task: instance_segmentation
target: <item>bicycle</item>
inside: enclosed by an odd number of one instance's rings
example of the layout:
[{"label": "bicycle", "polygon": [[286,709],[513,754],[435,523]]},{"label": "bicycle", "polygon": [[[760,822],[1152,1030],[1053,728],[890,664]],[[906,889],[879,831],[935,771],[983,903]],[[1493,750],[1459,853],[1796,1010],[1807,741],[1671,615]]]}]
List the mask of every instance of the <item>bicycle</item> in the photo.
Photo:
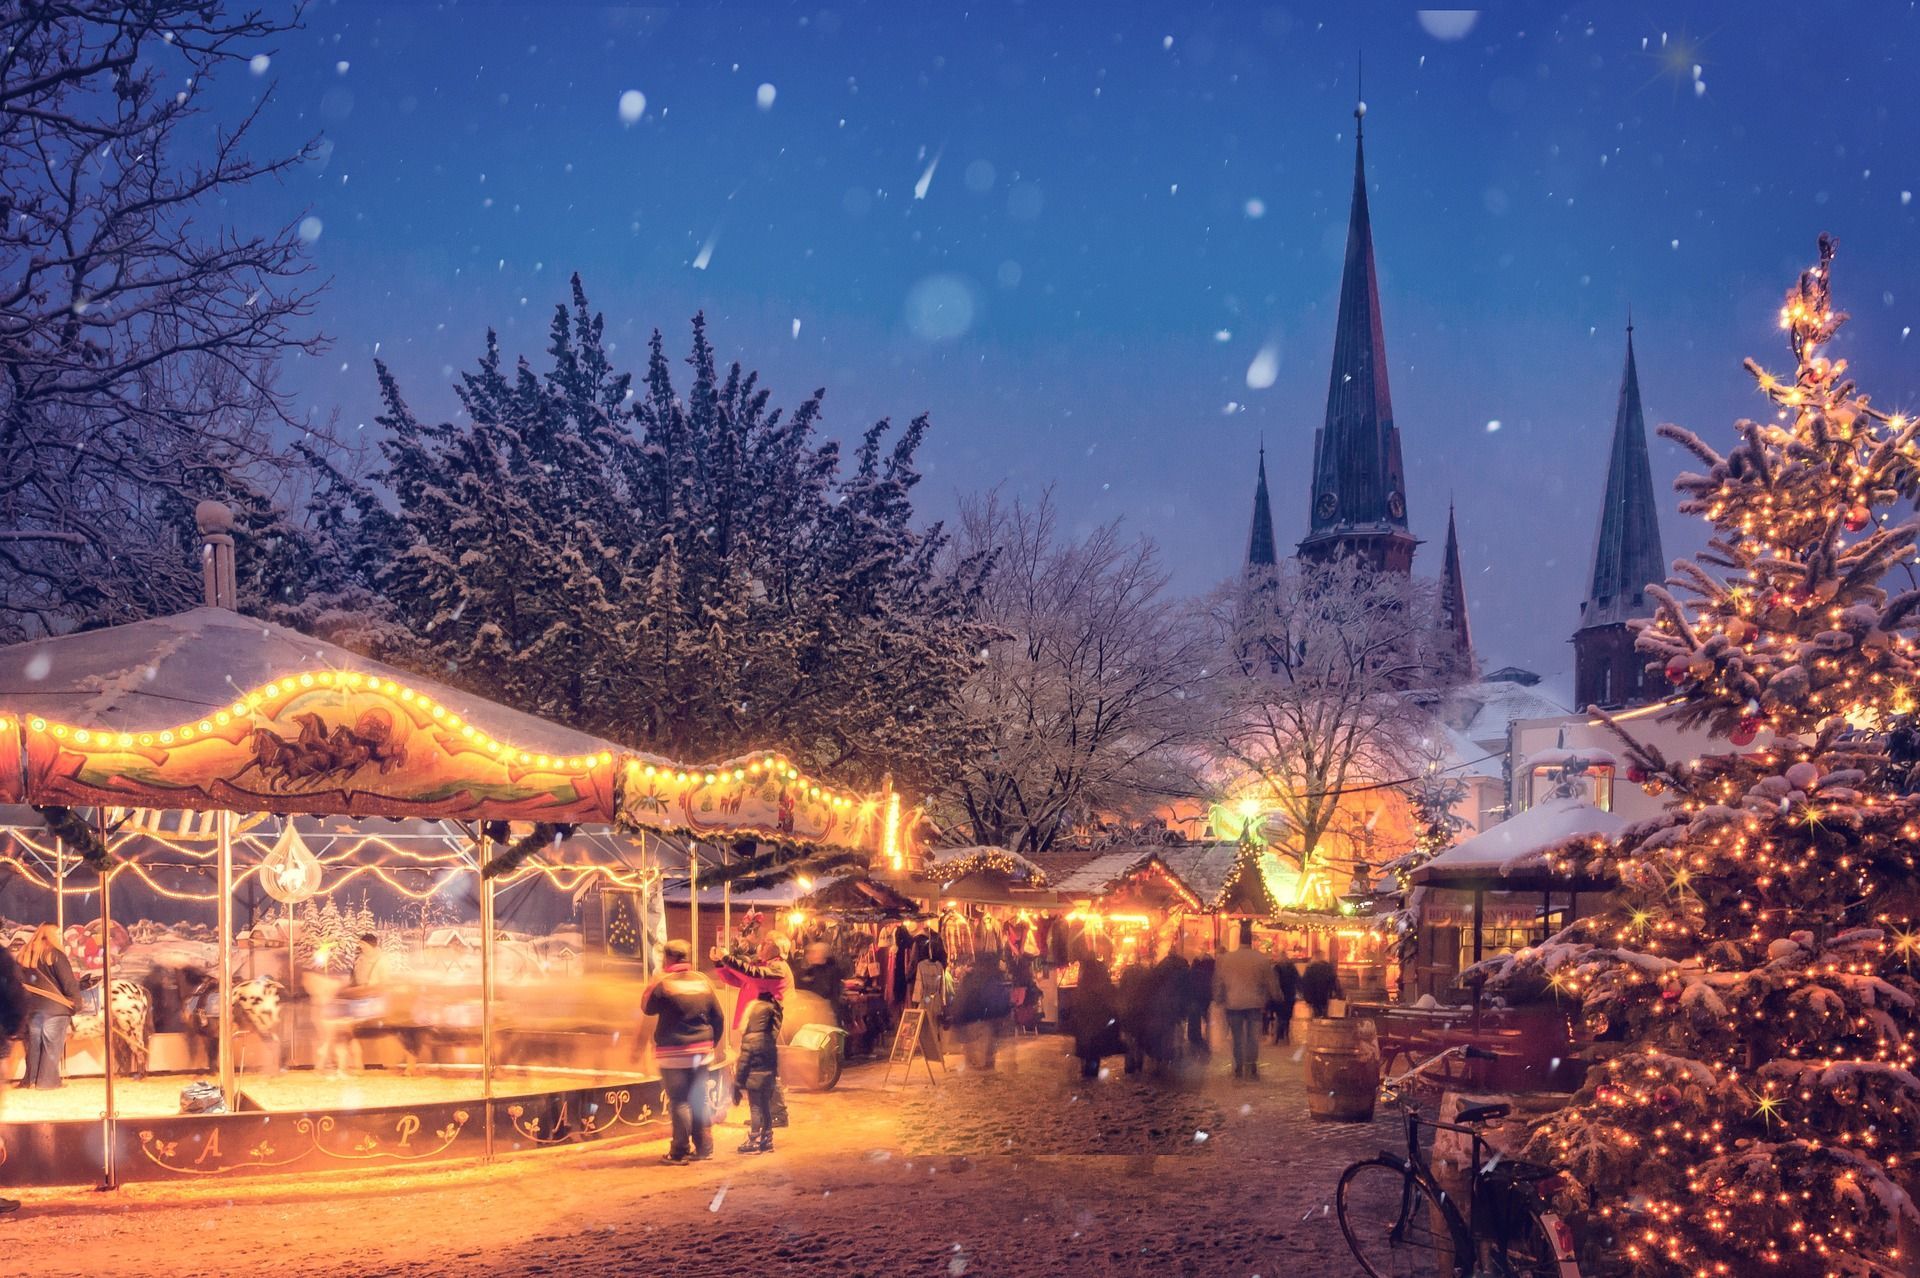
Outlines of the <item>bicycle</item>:
[{"label": "bicycle", "polygon": [[[1491,1150],[1480,1129],[1509,1115],[1511,1106],[1500,1103],[1468,1107],[1450,1123],[1426,1118],[1400,1090],[1427,1070],[1456,1055],[1469,1059],[1492,1059],[1492,1052],[1465,1045],[1449,1049],[1382,1083],[1382,1098],[1405,1111],[1406,1156],[1387,1151],[1348,1166],[1340,1177],[1336,1197],[1339,1226],[1362,1271],[1375,1278],[1580,1278],[1572,1232],[1547,1201],[1546,1187],[1559,1173],[1553,1168],[1504,1158]],[[1467,1212],[1436,1181],[1419,1140],[1422,1126],[1466,1135],[1472,1142]]]}]

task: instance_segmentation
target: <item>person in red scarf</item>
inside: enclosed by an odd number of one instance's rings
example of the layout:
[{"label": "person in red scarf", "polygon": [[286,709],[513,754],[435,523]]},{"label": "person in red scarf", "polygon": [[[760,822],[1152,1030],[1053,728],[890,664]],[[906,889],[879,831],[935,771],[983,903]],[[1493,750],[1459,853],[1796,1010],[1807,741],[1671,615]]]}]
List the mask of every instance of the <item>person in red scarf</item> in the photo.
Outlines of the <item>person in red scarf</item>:
[{"label": "person in red scarf", "polygon": [[753,961],[719,951],[714,952],[717,979],[742,991],[735,1005],[732,1028],[737,1035],[745,1015],[757,999],[766,994],[783,1001],[793,984],[793,975],[787,956],[785,940],[777,935],[768,937],[760,946]]}]

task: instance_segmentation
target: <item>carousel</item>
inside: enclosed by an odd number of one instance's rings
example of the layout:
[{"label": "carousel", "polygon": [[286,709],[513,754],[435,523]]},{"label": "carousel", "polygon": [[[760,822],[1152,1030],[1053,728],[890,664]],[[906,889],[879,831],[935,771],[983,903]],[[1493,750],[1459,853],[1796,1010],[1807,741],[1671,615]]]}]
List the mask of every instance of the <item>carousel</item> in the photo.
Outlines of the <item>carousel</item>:
[{"label": "carousel", "polygon": [[[342,648],[232,612],[231,543],[206,511],[208,605],[180,615],[0,648],[0,942],[19,948],[41,925],[53,925],[84,988],[56,1089],[9,1089],[0,1111],[0,1188],[387,1168],[665,1132],[662,1098],[640,995],[666,933],[660,882],[703,839],[884,850],[895,803],[819,784],[774,751],[696,767],[650,756],[370,661]],[[20,1077],[18,1052],[0,1061],[0,1081]]]}]

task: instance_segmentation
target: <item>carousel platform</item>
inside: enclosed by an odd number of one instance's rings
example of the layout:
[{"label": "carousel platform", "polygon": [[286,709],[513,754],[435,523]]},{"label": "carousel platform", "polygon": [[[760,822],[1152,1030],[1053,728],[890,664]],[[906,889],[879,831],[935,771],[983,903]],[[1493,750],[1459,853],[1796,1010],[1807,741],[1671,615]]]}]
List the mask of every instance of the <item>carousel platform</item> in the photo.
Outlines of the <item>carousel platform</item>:
[{"label": "carousel platform", "polygon": [[207,1076],[188,1073],[115,1081],[115,1116],[105,1117],[105,1081],[87,1077],[53,1090],[0,1088],[0,1187],[58,1186],[379,1168],[484,1158],[503,1153],[630,1137],[657,1137],[665,1130],[664,1098],[656,1076],[531,1068],[496,1068],[493,1099],[485,1099],[478,1068],[434,1066],[415,1071],[368,1070],[338,1076],[306,1070],[241,1076],[235,1113],[181,1115],[181,1089]]},{"label": "carousel platform", "polygon": [[[393,1070],[367,1070],[335,1075],[308,1070],[291,1070],[275,1076],[243,1076],[238,1085],[238,1111],[301,1111],[352,1110],[479,1099],[483,1087],[477,1070],[422,1069],[409,1076]],[[16,1089],[0,1092],[0,1125],[56,1121],[97,1121],[105,1116],[105,1084],[98,1077],[72,1080],[57,1090]],[[181,1090],[191,1082],[212,1080],[208,1074],[187,1073],[115,1080],[115,1115],[122,1119],[180,1116]],[[496,1097],[564,1091],[634,1081],[634,1076],[558,1070],[500,1069],[495,1074]]]}]

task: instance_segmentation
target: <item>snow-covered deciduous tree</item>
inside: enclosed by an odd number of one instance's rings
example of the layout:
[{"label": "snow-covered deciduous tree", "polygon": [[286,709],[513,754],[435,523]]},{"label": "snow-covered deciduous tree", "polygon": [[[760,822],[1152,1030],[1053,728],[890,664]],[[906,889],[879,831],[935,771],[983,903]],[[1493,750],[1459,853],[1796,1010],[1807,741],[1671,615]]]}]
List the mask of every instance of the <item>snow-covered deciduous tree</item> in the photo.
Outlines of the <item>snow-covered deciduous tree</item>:
[{"label": "snow-covered deciduous tree", "polygon": [[1874,407],[1825,348],[1844,318],[1830,303],[1831,241],[1822,240],[1819,264],[1803,274],[1781,313],[1797,367],[1785,378],[1748,364],[1771,408],[1765,420],[1739,422],[1727,453],[1674,426],[1661,431],[1699,456],[1704,470],[1680,476],[1681,509],[1713,523],[1708,550],[1677,566],[1637,644],[1677,690],[1670,720],[1771,733],[1766,749],[1671,761],[1616,725],[1635,762],[1670,790],[1664,813],[1630,828],[1588,867],[1620,881],[1605,911],[1516,956],[1500,984],[1530,983],[1578,1001],[1604,1055],[1570,1105],[1535,1130],[1530,1150],[1572,1174],[1570,1201],[1607,1265],[1637,1274],[1907,1274],[1897,1245],[1920,1219],[1911,1196],[1920,1185],[1911,1153],[1920,1143],[1920,993],[1915,861],[1920,802],[1890,765],[1886,737],[1914,707],[1916,590],[1881,583],[1912,560],[1920,527],[1908,505],[1920,488],[1917,423]]},{"label": "snow-covered deciduous tree", "polygon": [[314,296],[297,226],[259,235],[232,229],[220,212],[244,186],[283,174],[306,158],[306,150],[259,160],[246,154],[254,114],[210,128],[200,102],[219,73],[292,29],[290,22],[197,0],[77,0],[0,6],[0,642],[173,611],[197,603],[201,588],[194,506],[204,498],[233,504],[242,534],[286,533],[275,499],[302,467],[278,440],[307,431],[275,383],[275,361],[288,351],[318,349],[301,327]]},{"label": "snow-covered deciduous tree", "polygon": [[1213,608],[1215,640],[1211,743],[1226,765],[1233,793],[1280,818],[1273,847],[1305,866],[1330,858],[1349,860],[1370,842],[1366,819],[1351,797],[1359,788],[1396,784],[1417,769],[1420,743],[1432,726],[1431,717],[1407,690],[1430,686],[1433,671],[1431,586],[1345,558],[1324,565],[1292,560],[1276,567],[1250,571],[1222,591]]},{"label": "snow-covered deciduous tree", "polygon": [[937,797],[937,821],[950,842],[1001,846],[1026,854],[1045,852],[1077,823],[1095,815],[1125,816],[1163,803],[1169,782],[1192,766],[1184,750],[1200,741],[1209,638],[1188,607],[1167,593],[1167,579],[1151,541],[1127,538],[1116,524],[1103,525],[1072,541],[1061,537],[1050,497],[1031,504],[1005,500],[996,491],[964,504],[955,552],[962,558],[994,556],[980,618],[998,631],[984,667],[968,685],[966,700],[973,737],[971,752]]}]

